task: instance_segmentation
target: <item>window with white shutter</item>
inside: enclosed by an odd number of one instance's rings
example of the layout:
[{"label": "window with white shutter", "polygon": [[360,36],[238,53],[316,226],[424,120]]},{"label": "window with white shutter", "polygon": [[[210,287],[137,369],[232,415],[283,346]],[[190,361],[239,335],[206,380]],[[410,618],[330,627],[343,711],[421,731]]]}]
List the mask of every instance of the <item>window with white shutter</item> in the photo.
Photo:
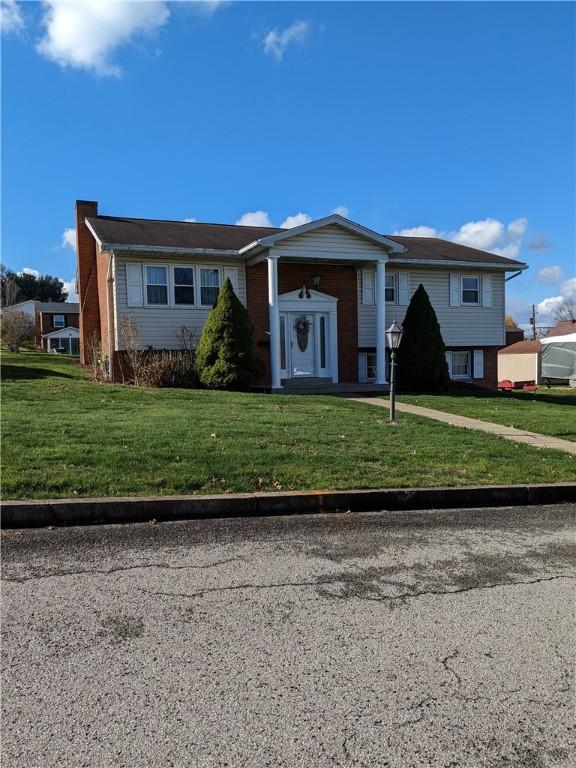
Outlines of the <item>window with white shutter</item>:
[{"label": "window with white shutter", "polygon": [[371,269],[362,269],[361,275],[362,289],[362,304],[367,305],[375,305],[375,271]]},{"label": "window with white shutter", "polygon": [[482,302],[483,306],[488,307],[492,307],[492,277],[489,275],[484,275],[482,278]]},{"label": "window with white shutter", "polygon": [[409,273],[405,272],[400,272],[398,276],[399,287],[398,292],[398,304],[403,305],[408,305],[410,300],[410,277]]},{"label": "window with white shutter", "polygon": [[127,305],[130,307],[141,307],[143,302],[142,295],[142,267],[140,263],[126,263],[126,270],[127,298]]},{"label": "window with white shutter", "polygon": [[455,273],[450,273],[450,306],[460,306],[460,275]]},{"label": "window with white shutter", "polygon": [[484,378],[484,350],[474,350],[473,357],[473,379],[480,379]]}]

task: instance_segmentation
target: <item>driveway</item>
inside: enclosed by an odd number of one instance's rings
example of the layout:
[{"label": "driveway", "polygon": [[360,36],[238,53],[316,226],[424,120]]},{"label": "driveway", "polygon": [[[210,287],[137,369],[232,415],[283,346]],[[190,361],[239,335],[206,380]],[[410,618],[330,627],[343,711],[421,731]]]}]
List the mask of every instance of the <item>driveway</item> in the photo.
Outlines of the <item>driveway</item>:
[{"label": "driveway", "polygon": [[573,688],[575,507],[556,506],[489,510],[333,515],[14,531],[3,533],[3,764],[12,768],[149,767],[339,766],[540,768],[570,765],[574,749]]}]

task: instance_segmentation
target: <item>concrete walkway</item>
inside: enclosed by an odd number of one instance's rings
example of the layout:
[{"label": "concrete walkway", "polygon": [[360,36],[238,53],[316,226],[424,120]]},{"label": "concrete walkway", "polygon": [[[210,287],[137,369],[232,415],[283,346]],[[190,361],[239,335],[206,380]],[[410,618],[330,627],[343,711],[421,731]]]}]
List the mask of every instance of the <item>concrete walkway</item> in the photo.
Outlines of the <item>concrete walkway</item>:
[{"label": "concrete walkway", "polygon": [[[524,443],[539,448],[548,448],[561,450],[576,456],[576,443],[552,436],[535,433],[511,427],[484,421],[459,415],[396,401],[396,407],[397,411],[433,419],[454,426],[487,432],[520,443]],[[359,397],[349,398],[358,402],[389,408],[389,401],[381,398]]]}]

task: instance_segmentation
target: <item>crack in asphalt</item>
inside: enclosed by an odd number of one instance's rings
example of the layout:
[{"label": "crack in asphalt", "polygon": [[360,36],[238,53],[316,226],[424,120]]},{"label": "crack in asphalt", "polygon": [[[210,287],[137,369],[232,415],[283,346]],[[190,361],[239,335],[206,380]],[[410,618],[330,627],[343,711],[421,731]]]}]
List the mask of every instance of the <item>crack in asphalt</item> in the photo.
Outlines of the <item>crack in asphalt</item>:
[{"label": "crack in asphalt", "polygon": [[239,556],[202,565],[184,565],[180,566],[164,564],[142,564],[130,566],[121,566],[105,570],[99,569],[92,569],[63,571],[55,573],[45,574],[23,577],[2,577],[0,581],[22,583],[29,581],[39,580],[77,575],[88,575],[92,574],[109,575],[120,572],[142,569],[183,570],[193,569],[202,570],[215,567],[236,561],[247,559],[243,556]]},{"label": "crack in asphalt", "polygon": [[[404,600],[426,596],[442,596],[502,587],[529,585],[562,579],[575,580],[576,576],[558,575],[556,576],[546,577],[525,581],[515,581],[476,586],[452,590],[428,590],[417,592],[413,592],[396,595],[382,595],[377,598],[362,596],[362,599],[377,602],[382,602],[394,600]],[[284,582],[268,584],[242,584],[219,587],[206,588],[193,593],[153,591],[137,587],[138,591],[155,596],[169,596],[189,598],[202,597],[206,594],[221,592],[252,589],[256,590],[273,589],[291,587],[317,587],[330,582],[320,580],[310,582]]]},{"label": "crack in asphalt", "polygon": [[441,663],[444,668],[447,672],[451,673],[453,677],[457,680],[458,686],[460,686],[462,681],[458,673],[450,666],[449,667],[448,661],[454,659],[458,657],[459,653],[458,649],[455,649],[452,653],[441,659]]}]

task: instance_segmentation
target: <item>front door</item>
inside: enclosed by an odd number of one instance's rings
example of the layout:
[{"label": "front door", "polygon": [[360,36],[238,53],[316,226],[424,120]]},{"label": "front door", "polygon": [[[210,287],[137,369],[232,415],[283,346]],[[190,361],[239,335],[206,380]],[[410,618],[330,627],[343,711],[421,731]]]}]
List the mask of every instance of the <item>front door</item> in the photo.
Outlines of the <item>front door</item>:
[{"label": "front door", "polygon": [[312,313],[289,313],[287,317],[290,327],[290,346],[291,374],[293,378],[317,376],[316,343],[316,315]]}]

